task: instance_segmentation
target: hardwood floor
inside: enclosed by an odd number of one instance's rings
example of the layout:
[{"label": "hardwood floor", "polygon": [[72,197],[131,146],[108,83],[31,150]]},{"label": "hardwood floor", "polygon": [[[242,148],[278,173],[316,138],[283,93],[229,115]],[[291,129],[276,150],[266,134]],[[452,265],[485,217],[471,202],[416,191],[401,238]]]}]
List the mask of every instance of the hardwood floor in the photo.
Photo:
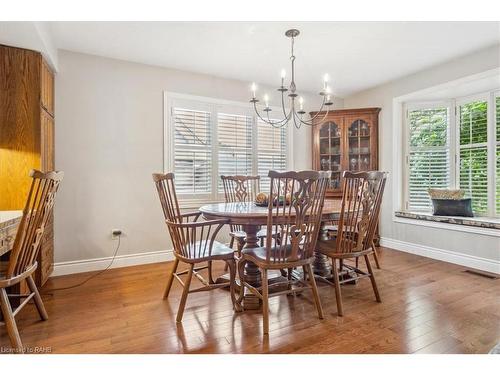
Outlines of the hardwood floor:
[{"label": "hardwood floor", "polygon": [[[175,318],[181,290],[180,285],[175,282],[168,301],[161,300],[167,272],[172,263],[164,263],[109,270],[81,287],[74,289],[49,292],[50,289],[73,285],[84,279],[88,274],[71,275],[51,279],[42,290],[49,320],[45,322],[39,321],[34,306],[28,306],[18,316],[18,326],[25,346],[47,348],[56,353],[352,353],[487,353],[500,339],[500,279],[494,280],[463,272],[464,267],[383,248],[379,252],[383,270],[375,270],[383,303],[375,303],[369,280],[362,280],[356,285],[346,285],[342,287],[345,317],[337,317],[334,288],[319,282],[320,294],[325,314],[325,320],[319,321],[310,292],[294,297],[277,297],[270,300],[270,335],[268,340],[262,338],[262,316],[260,312],[233,314],[229,293],[223,290],[190,295],[186,307],[183,323],[176,326]],[[8,338],[3,327],[0,327],[0,347],[9,346]]]}]

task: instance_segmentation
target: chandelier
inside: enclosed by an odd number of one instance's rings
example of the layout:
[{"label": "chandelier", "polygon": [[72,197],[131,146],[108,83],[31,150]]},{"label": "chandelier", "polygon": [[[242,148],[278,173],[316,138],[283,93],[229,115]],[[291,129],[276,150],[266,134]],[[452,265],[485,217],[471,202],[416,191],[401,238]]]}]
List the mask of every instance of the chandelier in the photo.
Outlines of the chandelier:
[{"label": "chandelier", "polygon": [[[294,41],[300,32],[296,29],[290,29],[284,34],[291,39],[291,80],[288,87],[285,86],[286,71],[282,68],[281,75],[281,85],[277,90],[281,95],[281,109],[284,117],[280,120],[271,119],[270,114],[272,110],[269,106],[269,97],[266,93],[264,96],[264,107],[262,110],[265,114],[260,114],[257,104],[259,101],[256,97],[257,86],[253,82],[251,88],[253,96],[250,101],[253,105],[256,113],[260,120],[275,127],[282,127],[288,124],[292,119],[294,126],[298,129],[302,124],[310,126],[314,125],[315,121],[322,112],[324,107],[327,109],[322,118],[319,122],[323,121],[327,116],[330,108],[333,104],[331,100],[331,91],[328,85],[329,75],[325,74],[323,82],[323,89],[319,94],[322,98],[322,103],[320,108],[314,116],[308,119],[304,119],[304,99],[297,92],[295,81],[295,70]],[[285,96],[288,96],[289,109],[287,112]],[[298,100],[298,111],[296,107],[296,100]]]}]

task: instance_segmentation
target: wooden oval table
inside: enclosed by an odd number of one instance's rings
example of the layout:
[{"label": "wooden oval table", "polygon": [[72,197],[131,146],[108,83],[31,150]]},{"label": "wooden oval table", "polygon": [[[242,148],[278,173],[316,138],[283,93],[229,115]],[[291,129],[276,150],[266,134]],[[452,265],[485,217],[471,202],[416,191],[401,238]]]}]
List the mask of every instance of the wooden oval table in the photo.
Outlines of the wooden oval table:
[{"label": "wooden oval table", "polygon": [[[204,218],[208,220],[213,219],[228,219],[230,224],[241,225],[246,234],[246,239],[245,248],[253,248],[259,246],[257,234],[261,227],[267,224],[268,211],[268,207],[261,207],[257,206],[252,202],[234,202],[232,203],[218,203],[206,205],[199,208]],[[322,222],[326,222],[338,219],[341,209],[341,200],[325,200],[322,215]],[[313,265],[314,273],[323,276],[331,275],[331,268],[327,257],[315,251],[315,259]],[[245,267],[245,280],[255,286],[259,286],[261,282],[260,272],[258,268],[255,264],[248,262]],[[244,309],[255,309],[259,308],[259,301],[251,294],[245,295],[244,304]],[[278,273],[269,279],[270,287],[275,282],[280,280],[282,274]]]}]

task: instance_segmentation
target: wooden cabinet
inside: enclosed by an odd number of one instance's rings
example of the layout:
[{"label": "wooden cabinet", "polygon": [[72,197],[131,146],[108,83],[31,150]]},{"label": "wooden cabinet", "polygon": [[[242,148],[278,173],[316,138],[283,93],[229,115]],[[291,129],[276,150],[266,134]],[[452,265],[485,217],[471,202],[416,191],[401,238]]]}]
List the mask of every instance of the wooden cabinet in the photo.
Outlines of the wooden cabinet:
[{"label": "wooden cabinet", "polygon": [[[327,193],[327,197],[340,197],[342,193],[341,189],[342,183],[342,173],[347,170],[355,171],[378,170],[378,115],[381,108],[365,108],[361,109],[332,110],[325,119],[321,114],[317,117],[320,119],[313,128],[313,169],[320,170],[332,170],[332,178]],[[312,117],[317,113],[311,113]]]},{"label": "wooden cabinet", "polygon": [[40,103],[42,107],[46,112],[52,116],[54,116],[54,108],[55,110],[54,101],[54,74],[50,68],[40,55],[41,62],[40,69],[41,76],[40,97]]},{"label": "wooden cabinet", "polygon": [[[23,210],[31,181],[29,174],[30,169],[39,169],[46,171],[55,169],[54,157],[55,115],[54,92],[54,75],[50,67],[39,52],[18,48],[0,45],[0,210]],[[53,265],[53,217],[47,226],[38,256],[38,262],[39,266],[35,275],[35,281],[40,286],[49,278]]]},{"label": "wooden cabinet", "polygon": [[55,123],[54,118],[48,113],[44,110],[42,110],[40,123],[41,125],[41,166],[42,170],[46,171],[50,170],[54,170],[55,166],[55,155],[54,151],[55,147],[55,127],[54,129]]}]

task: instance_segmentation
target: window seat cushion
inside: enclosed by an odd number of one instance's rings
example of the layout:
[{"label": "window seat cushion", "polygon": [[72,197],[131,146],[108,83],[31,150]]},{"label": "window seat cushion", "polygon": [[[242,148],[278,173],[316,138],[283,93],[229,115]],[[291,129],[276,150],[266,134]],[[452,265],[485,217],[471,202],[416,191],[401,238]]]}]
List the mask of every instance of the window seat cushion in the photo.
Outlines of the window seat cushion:
[{"label": "window seat cushion", "polygon": [[470,217],[474,217],[472,209],[472,202],[471,198],[461,199],[436,199],[432,198],[433,212],[433,216],[451,216]]}]

